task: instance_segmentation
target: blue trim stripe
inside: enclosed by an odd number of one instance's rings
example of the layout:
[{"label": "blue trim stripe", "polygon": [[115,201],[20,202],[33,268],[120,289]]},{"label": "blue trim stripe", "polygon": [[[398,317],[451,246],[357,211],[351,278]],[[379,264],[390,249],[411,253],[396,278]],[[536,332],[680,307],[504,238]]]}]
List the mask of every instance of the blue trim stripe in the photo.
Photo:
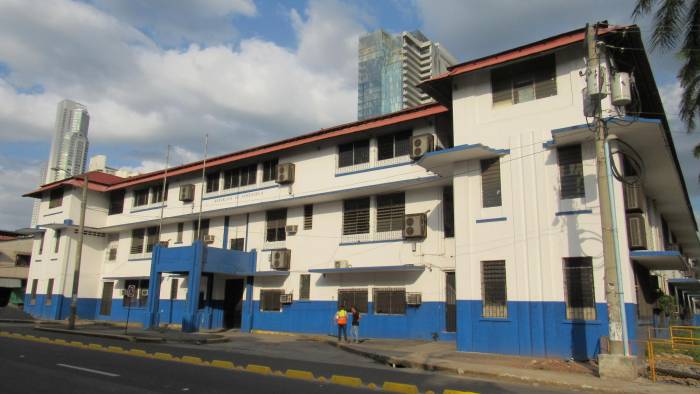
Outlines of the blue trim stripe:
[{"label": "blue trim stripe", "polygon": [[494,217],[496,218],[477,219],[476,222],[477,224],[481,223],[496,222],[503,221],[507,221],[507,217]]},{"label": "blue trim stripe", "polygon": [[587,214],[591,214],[593,210],[587,209],[583,210],[578,210],[564,211],[556,212],[555,215],[558,216],[567,216],[572,215]]},{"label": "blue trim stripe", "polygon": [[631,257],[681,257],[681,253],[678,251],[644,251],[638,250],[640,251],[631,251],[630,254]]},{"label": "blue trim stripe", "polygon": [[382,243],[401,242],[405,240],[402,237],[401,239],[379,240],[363,241],[351,242],[353,241],[343,242],[339,243],[339,246],[347,246],[358,245],[371,244]]},{"label": "blue trim stripe", "polygon": [[270,189],[274,188],[278,188],[281,186],[277,184],[273,185],[271,185],[257,188],[233,192],[224,194],[220,194],[202,197],[204,201],[208,200],[235,195],[243,194],[253,192]]},{"label": "blue trim stripe", "polygon": [[386,169],[396,167],[415,164],[412,160],[407,162],[397,163],[373,167],[352,171],[345,172],[341,173],[336,173],[334,177],[339,177],[344,176],[373,171]]}]

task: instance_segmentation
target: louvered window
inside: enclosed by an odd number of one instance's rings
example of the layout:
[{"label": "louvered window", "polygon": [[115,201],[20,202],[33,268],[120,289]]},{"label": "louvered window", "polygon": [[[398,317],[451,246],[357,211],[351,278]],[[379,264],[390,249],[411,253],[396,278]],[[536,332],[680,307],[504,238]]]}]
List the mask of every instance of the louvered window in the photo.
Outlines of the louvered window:
[{"label": "louvered window", "polygon": [[138,254],[143,253],[144,242],[145,234],[145,229],[132,229],[132,234],[130,252],[132,254]]},{"label": "louvered window", "polygon": [[301,274],[300,277],[300,286],[299,299],[304,300],[308,300],[310,297],[310,274]]},{"label": "louvered window", "polygon": [[360,313],[368,313],[368,289],[338,289],[338,307],[343,306],[349,311],[353,305]]},{"label": "louvered window", "polygon": [[491,70],[492,96],[494,105],[507,105],[516,104],[546,97],[557,95],[555,55],[551,54],[513,64]]},{"label": "louvered window", "polygon": [[483,306],[482,317],[504,318],[507,317],[507,298],[506,275],[505,261],[482,261],[482,288]]},{"label": "louvered window", "polygon": [[376,230],[377,232],[400,231],[403,229],[403,223],[405,212],[405,196],[403,192],[386,195],[377,196],[377,225]]},{"label": "louvered window", "polygon": [[502,205],[501,191],[500,162],[500,158],[493,158],[491,159],[481,160],[482,199],[483,206],[484,208],[491,207],[497,207]]},{"label": "louvered window", "polygon": [[263,162],[263,182],[276,180],[277,175],[277,171],[278,159],[277,158]]},{"label": "louvered window", "polygon": [[158,227],[148,227],[147,230],[146,251],[146,253],[151,253],[155,244],[158,242]]},{"label": "louvered window", "polygon": [[370,215],[369,211],[370,205],[370,197],[365,197],[363,198],[353,199],[344,201],[343,224],[343,235],[365,234],[369,233],[369,219]]},{"label": "louvered window", "polygon": [[338,167],[346,167],[369,162],[369,140],[363,140],[339,145],[338,149],[339,151]]},{"label": "louvered window", "polygon": [[244,238],[232,238],[234,239],[230,239],[230,249],[233,250],[243,251],[244,249]]},{"label": "louvered window", "polygon": [[110,192],[110,200],[108,214],[110,215],[117,214],[121,214],[123,211],[124,202],[125,194],[125,190],[119,190]]},{"label": "louvered window", "polygon": [[379,137],[377,141],[378,143],[378,160],[384,160],[396,157],[407,155],[410,153],[410,138],[413,132],[409,130]]},{"label": "louvered window", "polygon": [[286,241],[286,233],[285,229],[287,216],[287,211],[286,207],[281,209],[271,210],[266,212],[266,242]]},{"label": "louvered window", "polygon": [[313,204],[306,204],[308,205],[304,205],[304,217],[303,226],[304,230],[308,230],[312,229],[313,223]]},{"label": "louvered window", "polygon": [[581,148],[580,144],[558,148],[557,150],[561,189],[561,199],[566,199],[581,198],[585,197],[585,191]]},{"label": "louvered window", "polygon": [[208,173],[206,176],[206,191],[207,193],[214,192],[219,190],[219,173],[218,171],[216,172]]},{"label": "louvered window", "polygon": [[566,318],[569,320],[595,320],[596,317],[593,274],[592,261],[592,257],[573,257],[571,258],[564,258],[564,276],[566,296]]},{"label": "louvered window", "polygon": [[284,292],[281,290],[261,290],[260,301],[260,309],[263,311],[281,311],[281,304],[280,297]]},{"label": "louvered window", "polygon": [[406,294],[405,289],[401,288],[400,289],[394,288],[389,288],[385,289],[374,289],[373,296],[374,309],[376,314],[405,314],[406,304]]},{"label": "louvered window", "polygon": [[454,237],[454,211],[453,190],[453,186],[448,186],[443,188],[443,214],[444,236],[447,238]]},{"label": "louvered window", "polygon": [[133,205],[134,207],[146,205],[148,204],[149,190],[149,188],[143,188],[145,189],[135,190],[134,193],[134,201]]},{"label": "louvered window", "polygon": [[54,208],[59,207],[62,205],[63,195],[64,193],[62,188],[58,188],[50,191],[49,196],[49,208]]}]

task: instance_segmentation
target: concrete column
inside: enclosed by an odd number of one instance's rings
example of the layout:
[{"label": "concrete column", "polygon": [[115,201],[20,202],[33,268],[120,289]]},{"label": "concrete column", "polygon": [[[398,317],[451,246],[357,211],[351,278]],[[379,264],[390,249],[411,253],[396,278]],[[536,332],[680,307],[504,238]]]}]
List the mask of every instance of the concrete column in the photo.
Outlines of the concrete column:
[{"label": "concrete column", "polygon": [[198,240],[193,243],[194,250],[194,256],[190,270],[188,274],[188,293],[185,313],[183,317],[182,328],[183,332],[193,332],[198,331],[198,321],[197,317],[198,313],[198,304],[200,284],[202,267],[206,252],[205,247],[202,241]]}]

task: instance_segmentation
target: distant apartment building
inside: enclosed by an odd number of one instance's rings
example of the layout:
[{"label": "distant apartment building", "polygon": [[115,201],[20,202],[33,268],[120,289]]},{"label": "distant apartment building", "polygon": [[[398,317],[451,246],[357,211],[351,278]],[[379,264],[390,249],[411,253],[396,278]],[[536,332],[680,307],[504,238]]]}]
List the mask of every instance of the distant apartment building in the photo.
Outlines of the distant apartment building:
[{"label": "distant apartment building", "polygon": [[[8,231],[0,230],[0,308],[8,305],[21,306],[24,302],[24,292],[31,259],[31,253],[34,242],[35,236],[42,232],[29,230],[20,232]],[[40,239],[37,235],[36,239]]]},{"label": "distant apartment building", "polygon": [[[403,338],[455,341],[457,350],[584,359],[595,357],[609,332],[603,262],[601,216],[594,142],[584,112],[585,63],[583,55],[584,28],[461,64],[421,85],[436,102],[231,153],[128,178],[90,171],[77,314],[85,319],[142,321],[145,326],[180,325],[186,330],[229,328],[322,334],[335,333],[333,316],[339,305],[355,306],[362,315],[360,335],[366,338]],[[611,180],[626,331],[633,348],[658,321],[657,300],[662,293],[675,294],[686,319],[697,316],[700,284],[692,260],[700,258],[700,239],[668,124],[637,26],[599,27],[599,40],[606,42],[605,69],[634,74],[637,92],[624,117],[609,96],[600,102],[610,132],[619,138],[610,142],[616,168],[636,184]],[[68,316],[76,251],[82,176],[49,183],[25,195],[41,200],[39,226],[46,231],[34,243],[25,304],[27,312],[46,319],[62,319]],[[643,162],[644,168],[625,164],[634,152]]]},{"label": "distant apartment building", "polygon": [[54,135],[46,173],[46,177],[43,183],[49,183],[83,173],[85,169],[88,146],[88,129],[90,116],[85,106],[72,100],[62,100],[57,107]]},{"label": "distant apartment building", "polygon": [[404,32],[394,36],[381,30],[359,37],[358,102],[358,119],[361,120],[398,111],[402,109],[429,103],[433,99],[416,87],[417,85],[447,70],[448,66],[456,63],[455,58],[442,46],[427,39],[420,31]]}]

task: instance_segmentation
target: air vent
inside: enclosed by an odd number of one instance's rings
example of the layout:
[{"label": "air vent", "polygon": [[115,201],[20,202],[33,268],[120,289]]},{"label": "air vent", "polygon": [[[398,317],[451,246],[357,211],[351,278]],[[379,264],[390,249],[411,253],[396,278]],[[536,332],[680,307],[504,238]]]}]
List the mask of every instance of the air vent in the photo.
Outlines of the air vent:
[{"label": "air vent", "polygon": [[627,225],[629,248],[632,250],[647,249],[647,241],[645,223],[645,219],[643,214],[629,214],[627,217]]},{"label": "air vent", "polygon": [[406,303],[407,305],[416,306],[421,305],[422,301],[422,298],[421,293],[406,293]]}]

